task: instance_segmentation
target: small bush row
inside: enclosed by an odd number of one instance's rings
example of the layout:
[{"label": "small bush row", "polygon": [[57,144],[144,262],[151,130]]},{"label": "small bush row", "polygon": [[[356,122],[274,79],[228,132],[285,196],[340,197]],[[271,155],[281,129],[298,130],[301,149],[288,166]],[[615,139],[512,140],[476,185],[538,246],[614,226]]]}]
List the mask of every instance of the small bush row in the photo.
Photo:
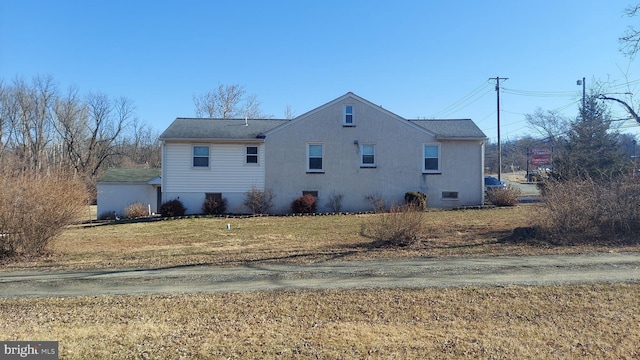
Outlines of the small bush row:
[{"label": "small bush row", "polygon": [[[243,204],[250,210],[252,214],[265,214],[271,209],[274,196],[273,192],[269,189],[263,191],[254,187],[246,193]],[[316,197],[310,194],[305,194],[295,199],[290,206],[291,212],[301,214],[316,213],[318,204]],[[225,214],[227,207],[227,201],[225,198],[207,197],[204,202],[201,209],[203,214],[212,215]],[[185,215],[186,209],[179,199],[174,199],[161,204],[160,212],[163,216],[172,217]],[[405,193],[405,203],[419,210],[426,210],[427,206],[427,195],[421,192],[415,191]],[[387,211],[386,203],[382,196],[378,194],[369,194],[364,197],[369,203],[373,212],[378,213]],[[329,210],[334,213],[338,213],[342,211],[343,194],[332,192],[327,201],[326,205]],[[142,217],[147,215],[147,211],[141,203],[135,203],[125,209],[125,216],[129,218]],[[105,218],[109,218],[111,214],[105,214]]]}]

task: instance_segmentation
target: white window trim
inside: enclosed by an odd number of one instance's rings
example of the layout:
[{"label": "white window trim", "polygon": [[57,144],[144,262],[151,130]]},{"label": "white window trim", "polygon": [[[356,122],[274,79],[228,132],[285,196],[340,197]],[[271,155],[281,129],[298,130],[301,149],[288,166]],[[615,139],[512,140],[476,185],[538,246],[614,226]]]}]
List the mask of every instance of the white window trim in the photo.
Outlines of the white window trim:
[{"label": "white window trim", "polygon": [[[346,104],[343,108],[343,126],[348,127],[354,127],[355,125],[355,106],[350,104]],[[347,115],[351,115],[351,121],[349,124],[347,121]],[[351,106],[351,113],[347,113],[347,108]]]},{"label": "white window trim", "polygon": [[[365,144],[360,144],[360,167],[363,168],[373,168],[377,167],[377,163],[376,144],[372,143],[363,143]],[[371,164],[365,164],[363,161],[364,152],[363,150],[364,146],[372,146],[373,148],[373,152],[374,162]]]},{"label": "white window trim", "polygon": [[[191,158],[191,167],[194,169],[209,169],[211,166],[211,146],[209,145],[192,145]],[[195,166],[194,164],[194,160],[196,157],[195,152],[195,148],[197,147],[208,148],[208,157],[207,166]],[[203,158],[205,156],[198,156],[199,158]]]},{"label": "white window trim", "polygon": [[[424,143],[421,148],[421,166],[423,174],[438,174],[442,173],[441,162],[442,159],[441,144],[437,143]],[[425,168],[425,158],[426,160],[425,153],[425,146],[436,146],[438,149],[438,169],[434,170]]]},{"label": "white window trim", "polygon": [[[244,158],[244,164],[248,166],[259,166],[260,164],[260,160],[259,153],[260,155],[260,150],[259,146],[255,145],[245,145]],[[247,156],[255,156],[257,161],[255,163],[251,163],[247,161]],[[249,147],[255,147],[257,151],[256,154],[248,154],[248,151],[247,153]]]},{"label": "white window trim", "polygon": [[[306,164],[306,172],[311,173],[324,173],[325,163],[324,147],[324,143],[320,142],[310,142],[306,144],[306,156],[305,160]],[[320,145],[322,153],[321,152],[322,165],[321,169],[310,169],[309,165],[310,161],[310,155],[309,151],[310,147],[314,145]]]}]

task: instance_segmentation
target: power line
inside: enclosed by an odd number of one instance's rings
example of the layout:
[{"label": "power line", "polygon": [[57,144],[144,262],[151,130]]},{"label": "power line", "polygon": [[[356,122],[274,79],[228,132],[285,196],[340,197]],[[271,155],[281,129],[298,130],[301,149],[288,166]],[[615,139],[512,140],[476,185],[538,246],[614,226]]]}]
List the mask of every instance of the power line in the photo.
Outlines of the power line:
[{"label": "power line", "polygon": [[535,97],[574,97],[576,93],[574,91],[568,92],[570,91],[556,92],[542,91],[520,90],[507,88],[503,88],[504,92],[510,94],[515,95]]},{"label": "power line", "polygon": [[[447,114],[453,113],[465,108],[477,101],[483,97],[492,90],[489,87],[487,90],[488,83],[484,82],[477,87],[459,100],[432,115],[431,118],[435,118],[442,117]],[[479,93],[484,90],[484,92]]]},{"label": "power line", "polygon": [[[514,95],[522,96],[539,97],[572,97],[576,96],[576,91],[547,91],[525,90],[507,88],[503,88],[504,93],[508,93]],[[616,90],[640,84],[640,79],[636,79],[638,80],[633,80],[623,83],[615,85],[608,85],[605,87],[611,90]]]}]

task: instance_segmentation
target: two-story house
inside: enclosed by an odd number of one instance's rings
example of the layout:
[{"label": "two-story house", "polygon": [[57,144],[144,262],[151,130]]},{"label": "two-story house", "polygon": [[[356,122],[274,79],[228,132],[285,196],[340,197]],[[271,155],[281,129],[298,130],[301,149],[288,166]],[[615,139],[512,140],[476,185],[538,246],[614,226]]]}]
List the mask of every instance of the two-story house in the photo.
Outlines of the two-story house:
[{"label": "two-story house", "polygon": [[233,213],[247,213],[248,209],[243,204],[246,192],[253,188],[273,190],[274,195],[272,213],[289,213],[291,201],[305,193],[311,193],[318,198],[318,211],[328,211],[327,202],[331,196],[342,195],[342,211],[366,211],[371,209],[367,197],[383,199],[389,205],[403,203],[407,191],[420,191],[426,193],[430,207],[456,207],[482,204],[484,200],[483,174],[485,134],[470,120],[407,120],[352,93],[348,93],[291,120],[253,119],[224,119],[178,118],[162,133],[162,201],[180,198],[189,213],[199,213],[206,196],[224,197],[228,202],[227,211]]}]

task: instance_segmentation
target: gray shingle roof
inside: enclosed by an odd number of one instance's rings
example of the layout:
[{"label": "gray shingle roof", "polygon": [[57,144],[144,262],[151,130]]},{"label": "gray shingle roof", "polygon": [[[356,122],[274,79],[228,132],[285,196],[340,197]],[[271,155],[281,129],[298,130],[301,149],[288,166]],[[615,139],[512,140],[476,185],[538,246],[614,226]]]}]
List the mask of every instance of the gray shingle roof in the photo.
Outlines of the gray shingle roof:
[{"label": "gray shingle roof", "polygon": [[471,119],[454,119],[450,120],[408,120],[411,122],[435,134],[437,138],[446,139],[486,139],[487,137],[477,126]]},{"label": "gray shingle roof", "polygon": [[[160,136],[160,140],[243,140],[259,138],[262,134],[279,126],[287,123],[291,120],[273,119],[249,119],[245,123],[245,119],[223,119],[201,118],[177,118]],[[441,139],[487,139],[486,135],[480,130],[472,120],[468,119],[436,120],[432,119],[426,120],[407,120],[410,122],[421,127],[434,134]]]},{"label": "gray shingle roof", "polygon": [[200,118],[177,118],[160,136],[160,140],[185,139],[197,140],[200,139],[224,139],[228,140],[239,139],[253,139],[257,138],[263,133],[287,122],[289,120],[255,119],[248,119],[245,124],[245,119],[222,119]]},{"label": "gray shingle roof", "polygon": [[102,183],[111,182],[116,182],[139,183],[146,183],[161,175],[161,169],[131,169],[115,168],[111,168],[106,171],[97,181]]}]

